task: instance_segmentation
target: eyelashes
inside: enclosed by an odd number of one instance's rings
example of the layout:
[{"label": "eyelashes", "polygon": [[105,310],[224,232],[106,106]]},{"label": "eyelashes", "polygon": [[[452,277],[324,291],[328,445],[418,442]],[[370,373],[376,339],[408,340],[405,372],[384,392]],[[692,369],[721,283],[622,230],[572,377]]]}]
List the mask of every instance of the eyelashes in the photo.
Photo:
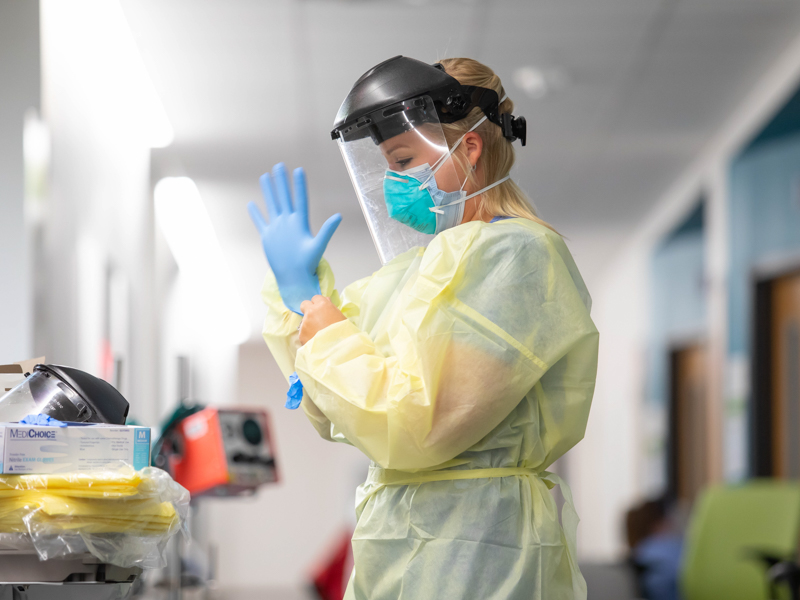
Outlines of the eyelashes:
[{"label": "eyelashes", "polygon": [[402,167],[404,167],[409,163],[410,163],[412,159],[410,158],[405,158],[407,159],[396,160],[395,162]]}]

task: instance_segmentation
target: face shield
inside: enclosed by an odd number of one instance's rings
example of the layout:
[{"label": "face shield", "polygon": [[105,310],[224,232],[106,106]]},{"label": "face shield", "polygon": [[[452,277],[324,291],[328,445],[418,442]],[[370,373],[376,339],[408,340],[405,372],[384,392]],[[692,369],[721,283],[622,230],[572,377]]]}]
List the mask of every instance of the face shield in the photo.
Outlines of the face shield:
[{"label": "face shield", "polygon": [[[419,96],[367,114],[338,131],[338,143],[374,242],[383,264],[412,247],[427,245],[435,233],[449,226],[458,225],[463,214],[463,187],[469,171],[458,166],[448,151],[448,144],[432,100],[429,96]],[[454,208],[439,208],[448,205]]]},{"label": "face shield", "polygon": [[411,247],[428,245],[433,235],[460,224],[463,219],[465,201],[502,183],[507,177],[486,183],[485,187],[468,195],[464,190],[472,166],[454,154],[464,136],[448,147],[442,124],[451,124],[466,118],[475,107],[485,115],[469,131],[487,120],[499,127],[508,141],[519,139],[525,144],[526,134],[525,118],[499,113],[502,101],[495,90],[462,84],[446,72],[443,64],[430,65],[408,57],[396,56],[373,67],[357,80],[344,100],[337,114],[331,135],[338,143],[381,260],[384,264]]},{"label": "face shield", "polygon": [[106,382],[76,369],[51,365],[36,365],[33,371],[24,381],[0,398],[0,422],[10,423],[19,421],[29,415],[46,415],[63,422],[80,422],[125,424],[129,405],[122,395],[112,386]]}]

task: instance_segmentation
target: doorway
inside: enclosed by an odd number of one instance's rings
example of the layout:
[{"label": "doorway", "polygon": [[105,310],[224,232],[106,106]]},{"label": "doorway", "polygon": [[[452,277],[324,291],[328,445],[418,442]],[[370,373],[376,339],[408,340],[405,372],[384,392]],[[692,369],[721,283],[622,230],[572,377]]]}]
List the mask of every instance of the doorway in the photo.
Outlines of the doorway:
[{"label": "doorway", "polygon": [[707,483],[709,478],[708,461],[708,425],[707,374],[708,370],[706,345],[700,342],[675,347],[670,354],[670,420],[668,464],[670,495],[678,501],[691,504],[699,492]]},{"label": "doorway", "polygon": [[752,410],[753,424],[751,450],[753,475],[789,479],[800,479],[800,270],[756,283]]}]

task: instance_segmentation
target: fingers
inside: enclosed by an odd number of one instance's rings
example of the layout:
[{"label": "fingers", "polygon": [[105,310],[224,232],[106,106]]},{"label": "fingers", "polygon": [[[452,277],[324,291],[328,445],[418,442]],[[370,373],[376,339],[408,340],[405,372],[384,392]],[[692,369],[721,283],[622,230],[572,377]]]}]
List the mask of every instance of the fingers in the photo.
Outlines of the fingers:
[{"label": "fingers", "polygon": [[310,311],[318,307],[326,302],[330,302],[329,298],[321,295],[315,295],[309,300],[305,300],[300,304],[300,308],[301,312],[305,315]]},{"label": "fingers", "polygon": [[261,234],[267,227],[267,223],[265,219],[257,205],[253,202],[248,202],[248,212],[252,221]]},{"label": "fingers", "polygon": [[291,196],[291,192],[289,188],[289,184],[284,163],[277,163],[272,170],[272,177],[277,199],[278,208],[283,213],[288,213],[293,211]]},{"label": "fingers", "polygon": [[337,213],[329,218],[323,225],[314,240],[318,254],[317,261],[318,262],[332,237],[342,220],[341,214]]},{"label": "fingers", "polygon": [[259,180],[267,211],[270,218],[274,217],[280,214],[281,212],[276,204],[273,187],[269,173],[263,173]]},{"label": "fingers", "polygon": [[294,205],[295,211],[299,214],[304,225],[308,228],[308,208],[307,189],[306,176],[303,168],[297,168],[293,171],[294,195]]}]

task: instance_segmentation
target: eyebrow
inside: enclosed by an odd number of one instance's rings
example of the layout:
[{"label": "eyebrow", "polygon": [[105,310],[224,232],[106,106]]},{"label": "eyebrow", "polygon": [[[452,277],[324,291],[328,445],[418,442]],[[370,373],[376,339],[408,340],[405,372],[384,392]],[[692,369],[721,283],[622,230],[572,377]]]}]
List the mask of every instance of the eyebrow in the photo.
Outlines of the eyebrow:
[{"label": "eyebrow", "polygon": [[386,154],[390,154],[396,151],[401,148],[411,148],[404,142],[400,142],[396,144],[398,145],[391,146],[386,149]]}]

